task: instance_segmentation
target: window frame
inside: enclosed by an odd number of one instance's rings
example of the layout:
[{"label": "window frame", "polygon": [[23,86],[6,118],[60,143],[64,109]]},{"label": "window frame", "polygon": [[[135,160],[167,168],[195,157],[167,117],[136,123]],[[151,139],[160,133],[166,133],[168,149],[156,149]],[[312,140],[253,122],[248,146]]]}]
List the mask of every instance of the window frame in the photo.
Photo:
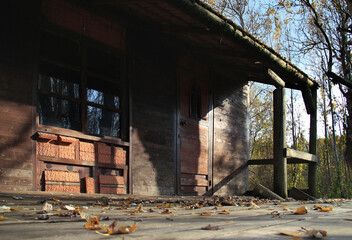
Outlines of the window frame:
[{"label": "window frame", "polygon": [[[120,142],[122,146],[129,142],[127,121],[128,115],[128,108],[127,104],[128,94],[126,86],[125,68],[126,64],[126,57],[124,52],[105,44],[49,23],[45,23],[40,29],[38,35],[38,43],[36,85],[36,125],[37,131],[42,131],[42,130],[54,133],[63,133],[70,136],[79,137],[86,139],[97,139],[106,140],[109,142]],[[80,124],[81,128],[79,131],[62,127],[40,124],[39,119],[39,95],[57,98],[57,99],[69,101],[79,104],[80,112]],[[42,62],[71,70],[78,71],[80,78],[78,82],[79,86],[79,98],[75,98],[39,89],[39,78],[42,71],[40,70]],[[65,38],[72,41],[77,42],[80,49],[80,58],[81,62],[80,67],[75,67],[68,64],[64,64],[43,58],[41,54],[41,32],[45,32],[61,38]],[[119,114],[119,136],[117,137],[106,135],[97,135],[88,132],[88,106],[91,106],[110,111]],[[119,109],[113,108],[88,101],[87,92],[88,90],[87,85],[88,76],[102,79],[113,84],[117,84],[117,93],[116,95],[119,99]],[[110,55],[119,60],[119,76],[115,79],[95,73],[92,71],[87,69],[87,52],[88,47],[92,48]]]}]

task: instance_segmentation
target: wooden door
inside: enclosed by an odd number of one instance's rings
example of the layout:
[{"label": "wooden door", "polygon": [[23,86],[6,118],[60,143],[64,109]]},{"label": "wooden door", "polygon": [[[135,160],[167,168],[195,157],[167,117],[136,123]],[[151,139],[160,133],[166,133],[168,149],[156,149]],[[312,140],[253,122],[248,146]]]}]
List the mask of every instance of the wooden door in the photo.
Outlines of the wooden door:
[{"label": "wooden door", "polygon": [[201,195],[208,192],[211,181],[211,170],[209,148],[209,118],[209,88],[207,83],[201,82],[193,76],[189,76],[185,74],[179,74],[180,99],[179,124],[179,193],[182,195]]}]

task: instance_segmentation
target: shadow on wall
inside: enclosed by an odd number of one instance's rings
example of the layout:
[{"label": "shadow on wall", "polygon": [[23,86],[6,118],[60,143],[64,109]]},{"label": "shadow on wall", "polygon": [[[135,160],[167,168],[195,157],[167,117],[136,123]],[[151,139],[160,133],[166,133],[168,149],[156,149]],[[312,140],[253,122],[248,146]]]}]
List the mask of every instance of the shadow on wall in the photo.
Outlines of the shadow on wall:
[{"label": "shadow on wall", "polygon": [[0,176],[1,184],[0,189],[4,191],[11,190],[16,190],[23,191],[32,190],[33,169],[32,154],[32,142],[31,138],[32,132],[32,104],[33,60],[35,32],[34,30],[37,18],[35,16],[37,9],[39,5],[26,1],[18,0],[4,2],[0,9],[0,13],[3,19],[7,19],[9,21],[0,21],[0,27],[2,30],[0,37],[0,135]]},{"label": "shadow on wall", "polygon": [[[133,150],[132,163],[133,193],[153,195],[176,195],[176,157],[175,147],[177,142],[176,129],[178,124],[181,132],[183,128],[176,122],[177,104],[177,81],[178,75],[177,70],[176,53],[153,38],[148,39],[145,34],[138,32],[128,32],[128,41],[133,53],[129,63],[128,78],[131,82],[132,100]],[[248,127],[247,110],[248,101],[246,81],[236,79],[232,76],[223,77],[216,73],[213,80],[215,89],[214,101],[214,149],[213,172],[213,188],[207,193],[232,194],[242,194],[247,190],[248,180],[248,170],[247,166],[248,154],[248,136],[247,131]],[[201,143],[199,130],[192,132],[193,149],[187,150],[194,160],[202,154],[200,148]]]},{"label": "shadow on wall", "polygon": [[155,39],[147,39],[146,34],[139,32],[128,32],[128,42],[130,43],[133,59],[129,61],[128,78],[130,82],[132,97],[132,122],[133,130],[132,141],[133,147],[132,166],[132,175],[133,193],[152,195],[175,195],[175,177],[174,164],[175,154],[174,150],[175,142],[175,123],[177,86],[176,81],[176,73],[173,53]]},{"label": "shadow on wall", "polygon": [[243,194],[248,189],[248,167],[247,165],[249,148],[247,107],[248,105],[248,88],[247,83],[235,76],[221,76],[221,74],[216,74],[218,80],[214,90],[214,154],[213,167],[214,171],[213,176],[213,189],[214,194]]}]

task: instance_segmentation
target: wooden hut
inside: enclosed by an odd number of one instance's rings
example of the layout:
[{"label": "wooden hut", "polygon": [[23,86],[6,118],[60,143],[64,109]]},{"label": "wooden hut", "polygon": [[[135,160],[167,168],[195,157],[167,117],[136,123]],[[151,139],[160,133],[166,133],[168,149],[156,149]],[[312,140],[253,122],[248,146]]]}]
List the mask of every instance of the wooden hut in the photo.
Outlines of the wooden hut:
[{"label": "wooden hut", "polygon": [[[275,189],[282,196],[288,195],[285,177],[287,158],[310,163],[311,190],[314,191],[315,164],[311,156],[284,150],[283,91],[285,87],[301,90],[312,118],[311,153],[315,154],[314,133],[316,85],[306,74],[270,48],[230,21],[197,0],[31,0],[4,1],[1,8],[0,77],[0,191],[34,191],[162,195],[242,194],[248,188],[248,81],[255,81],[277,86],[275,97],[276,120],[275,127],[275,160],[265,162],[275,164]],[[250,163],[259,164],[264,163],[258,160]]]}]

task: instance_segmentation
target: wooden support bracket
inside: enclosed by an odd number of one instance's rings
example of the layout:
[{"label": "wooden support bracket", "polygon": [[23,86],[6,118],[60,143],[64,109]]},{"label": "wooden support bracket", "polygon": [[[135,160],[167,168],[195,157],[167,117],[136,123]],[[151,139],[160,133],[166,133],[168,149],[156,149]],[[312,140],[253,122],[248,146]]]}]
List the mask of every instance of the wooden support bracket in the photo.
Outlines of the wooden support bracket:
[{"label": "wooden support bracket", "polygon": [[307,112],[309,114],[310,114],[316,110],[316,105],[313,99],[312,91],[308,85],[305,85],[303,89],[301,90]]},{"label": "wooden support bracket", "polygon": [[295,159],[297,159],[297,162],[299,162],[299,160],[303,163],[316,162],[318,161],[317,156],[313,154],[308,153],[299,151],[293,149],[287,148],[285,148],[284,151],[284,156],[288,158]]},{"label": "wooden support bracket", "polygon": [[274,82],[274,84],[276,87],[280,87],[284,88],[285,86],[285,81],[280,78],[274,71],[269,68],[268,69],[267,75],[270,80]]}]

